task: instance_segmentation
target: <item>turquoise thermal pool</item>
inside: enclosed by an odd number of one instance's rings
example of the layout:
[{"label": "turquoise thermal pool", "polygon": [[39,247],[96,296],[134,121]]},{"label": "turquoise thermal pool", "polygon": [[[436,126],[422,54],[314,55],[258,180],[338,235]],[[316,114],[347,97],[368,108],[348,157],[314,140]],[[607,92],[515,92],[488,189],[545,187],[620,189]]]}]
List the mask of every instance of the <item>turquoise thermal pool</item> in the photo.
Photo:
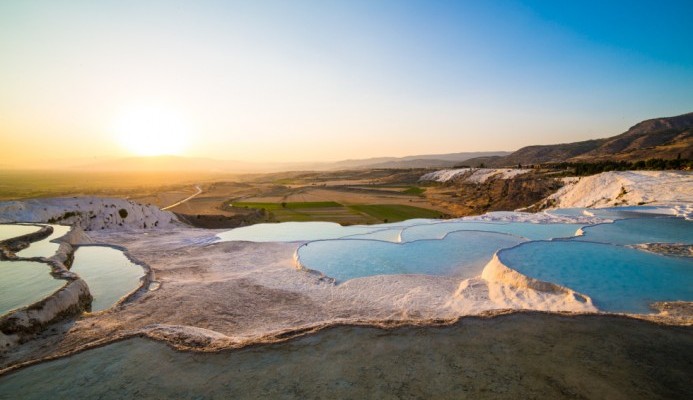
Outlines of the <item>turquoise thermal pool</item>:
[{"label": "turquoise thermal pool", "polygon": [[666,208],[651,206],[623,206],[621,207],[597,208],[569,208],[549,210],[545,212],[553,215],[574,217],[575,216],[591,216],[608,219],[645,218],[670,215],[670,210]]},{"label": "turquoise thermal pool", "polygon": [[143,268],[129,260],[120,250],[103,246],[82,246],[76,250],[71,270],[85,280],[93,297],[91,311],[95,312],[109,308],[122,298],[137,288],[140,284],[140,280],[144,274]]},{"label": "turquoise thermal pool", "polygon": [[608,243],[623,245],[628,245],[646,243],[674,243],[693,244],[693,221],[686,220],[681,218],[665,217],[647,218],[627,219],[617,220],[612,223],[600,224],[583,228],[584,235],[575,238],[575,240]]},{"label": "turquoise thermal pool", "polygon": [[49,225],[53,227],[53,233],[48,237],[39,241],[31,243],[29,247],[16,253],[18,257],[30,258],[31,257],[43,257],[47,258],[53,256],[59,247],[59,243],[54,243],[53,240],[60,238],[69,232],[71,228],[70,226],[56,225]]},{"label": "turquoise thermal pool", "polygon": [[39,226],[31,225],[7,224],[0,224],[0,241],[2,241],[16,237],[31,233],[36,232],[41,229]]},{"label": "turquoise thermal pool", "polygon": [[66,284],[64,280],[55,279],[50,275],[51,269],[47,264],[27,261],[0,261],[0,315],[4,314],[11,310],[30,305],[45,298]]},{"label": "turquoise thermal pool", "polygon": [[[323,222],[266,224],[231,230],[218,235],[223,240],[280,241],[309,241],[296,249],[297,262],[302,267],[317,271],[340,282],[355,278],[388,274],[417,274],[455,276],[463,279],[480,275],[484,267],[499,249],[506,265],[528,276],[562,285],[592,297],[596,306],[606,311],[650,312],[649,304],[656,301],[692,300],[693,260],[689,257],[672,257],[653,254],[623,246],[645,243],[693,243],[693,221],[656,214],[663,210],[656,207],[625,207],[627,208],[554,210],[555,215],[582,216],[585,212],[616,221],[590,226],[580,223],[554,223],[416,220],[368,226],[342,226]],[[574,236],[581,228],[584,236]]]},{"label": "turquoise thermal pool", "polygon": [[329,222],[295,222],[259,224],[230,230],[217,235],[221,241],[287,242],[335,239],[370,239],[394,242],[427,239],[441,239],[448,233],[460,230],[475,231],[485,231],[511,234],[533,240],[568,237],[575,235],[576,231],[586,224],[571,224],[516,222],[511,223],[501,222],[458,221],[450,222],[442,222],[438,220],[415,219],[391,224],[345,226]]},{"label": "turquoise thermal pool", "polygon": [[442,239],[446,234],[456,231],[471,231],[469,230],[496,232],[520,236],[532,240],[540,240],[556,238],[561,238],[574,236],[578,229],[584,226],[584,224],[570,224],[514,222],[510,223],[503,223],[467,221],[459,221],[455,222],[447,222],[412,226],[404,229],[401,235],[402,241],[407,242],[424,239]]},{"label": "turquoise thermal pool", "polygon": [[274,223],[258,224],[234,229],[217,235],[221,241],[243,241],[266,242],[288,242],[338,238],[350,235],[370,233],[380,229],[375,226],[354,226],[344,227],[338,224],[329,222],[286,222],[282,223]]},{"label": "turquoise thermal pool", "polygon": [[[289,242],[333,239],[363,235],[368,235],[375,238],[385,238],[377,240],[386,240],[397,239],[401,230],[408,226],[431,223],[437,220],[414,219],[388,224],[342,226],[336,223],[328,222],[291,222],[258,224],[234,229],[220,233],[216,236],[222,241],[282,242]],[[387,230],[391,232],[383,232]]]},{"label": "turquoise thermal pool", "polygon": [[400,242],[400,236],[403,228],[393,228],[391,229],[384,229],[368,233],[351,235],[343,237],[342,239],[363,239],[384,241],[391,242],[395,243]]},{"label": "turquoise thermal pool", "polygon": [[498,249],[514,246],[525,241],[521,238],[500,233],[473,231],[461,231],[448,234],[443,240],[421,240],[405,243],[392,243],[374,240],[347,239],[316,241],[302,246],[296,251],[302,267],[316,270],[339,281],[343,281],[359,277],[388,274],[421,274],[454,276],[462,278],[469,278],[479,275],[486,264]]},{"label": "turquoise thermal pool", "polygon": [[499,258],[507,266],[527,276],[544,281],[556,283],[592,297],[596,307],[603,311],[645,313],[651,312],[649,305],[657,301],[693,301],[693,260],[689,258],[661,256],[626,247],[599,243],[571,241],[545,241],[524,243],[514,248],[499,251]]}]

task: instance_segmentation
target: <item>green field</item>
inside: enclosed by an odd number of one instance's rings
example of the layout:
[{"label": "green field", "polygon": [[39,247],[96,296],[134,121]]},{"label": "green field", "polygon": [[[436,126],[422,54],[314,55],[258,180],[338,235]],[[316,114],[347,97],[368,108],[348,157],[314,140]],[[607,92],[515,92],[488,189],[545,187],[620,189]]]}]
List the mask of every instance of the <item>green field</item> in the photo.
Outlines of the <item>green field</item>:
[{"label": "green field", "polygon": [[279,203],[257,202],[231,202],[232,207],[263,209],[271,213],[270,220],[280,222],[287,222],[324,221],[335,222],[346,225],[370,222],[365,220],[363,215],[344,206],[338,203],[329,201],[323,202],[289,202]]},{"label": "green field", "polygon": [[111,196],[122,197],[128,196],[132,198],[157,192],[163,192],[184,186],[215,180],[228,179],[229,175],[219,174],[172,172],[92,172],[66,170],[42,171],[44,170],[28,171],[0,170],[0,200],[81,195]]},{"label": "green field", "polygon": [[443,216],[439,211],[405,205],[390,204],[370,205],[351,205],[347,206],[334,202],[327,201],[325,202],[294,202],[278,203],[256,202],[231,202],[232,207],[264,209],[271,213],[271,219],[279,222],[300,221],[330,221],[346,225],[353,224],[367,224],[387,222],[395,222],[415,218],[439,218]]},{"label": "green field", "polygon": [[394,222],[416,218],[439,218],[444,217],[440,211],[405,205],[389,204],[380,204],[378,205],[353,205],[348,207],[359,212],[364,213],[383,222]]},{"label": "green field", "polygon": [[415,186],[411,186],[402,192],[402,193],[411,195],[420,196],[425,192],[425,189],[420,187]]},{"label": "green field", "polygon": [[327,202],[293,202],[277,203],[255,202],[233,202],[231,206],[238,207],[243,207],[261,209],[263,208],[270,211],[285,209],[306,209],[323,208],[344,207],[340,204],[335,202],[325,201]]}]

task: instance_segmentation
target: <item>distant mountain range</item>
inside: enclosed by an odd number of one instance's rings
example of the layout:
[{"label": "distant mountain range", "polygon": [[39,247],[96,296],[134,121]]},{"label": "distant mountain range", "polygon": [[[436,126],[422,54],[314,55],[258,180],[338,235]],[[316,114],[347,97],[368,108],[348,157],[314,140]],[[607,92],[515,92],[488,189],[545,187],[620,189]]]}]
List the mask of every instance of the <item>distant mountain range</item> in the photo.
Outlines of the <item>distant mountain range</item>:
[{"label": "distant mountain range", "polygon": [[417,155],[402,157],[386,157],[340,161],[332,163],[326,163],[322,169],[359,169],[382,168],[445,168],[453,166],[473,158],[488,157],[501,157],[511,154],[508,152],[494,151],[496,152],[466,152],[442,154]]},{"label": "distant mountain range", "polygon": [[510,152],[462,152],[460,153],[418,155],[402,157],[386,157],[363,159],[346,160],[335,162],[279,163],[261,163],[176,156],[131,157],[107,160],[79,166],[79,170],[98,171],[141,172],[174,171],[222,173],[254,173],[299,170],[330,170],[353,169],[394,168],[450,168],[471,158],[488,157],[500,157],[510,154]]},{"label": "distant mountain range", "polygon": [[133,157],[102,161],[80,166],[79,170],[133,172],[177,171],[219,173],[258,173],[283,171],[391,168],[449,168],[459,165],[499,167],[558,162],[591,162],[607,160],[620,160],[633,161],[655,158],[673,159],[679,156],[685,159],[693,159],[693,112],[675,117],[650,119],[637,124],[624,133],[611,137],[564,144],[527,146],[514,152],[466,152],[442,154],[415,155],[404,157],[386,157],[346,160],[334,162],[276,163],[261,163],[175,156]]},{"label": "distant mountain range", "polygon": [[638,161],[652,158],[673,159],[679,157],[686,159],[693,159],[693,113],[673,117],[650,119],[637,124],[624,133],[612,137],[564,144],[528,146],[520,149],[506,156],[498,157],[483,157],[467,160],[467,165],[476,166],[482,163],[488,166],[496,167],[559,162],[593,162],[609,160],[618,161]]}]

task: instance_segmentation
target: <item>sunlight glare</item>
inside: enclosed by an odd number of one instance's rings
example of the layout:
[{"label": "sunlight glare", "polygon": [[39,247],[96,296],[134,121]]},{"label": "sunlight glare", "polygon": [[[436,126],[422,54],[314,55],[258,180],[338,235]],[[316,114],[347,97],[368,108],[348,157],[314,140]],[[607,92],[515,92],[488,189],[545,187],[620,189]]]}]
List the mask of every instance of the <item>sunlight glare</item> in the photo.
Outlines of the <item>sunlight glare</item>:
[{"label": "sunlight glare", "polygon": [[117,119],[115,130],[118,141],[130,152],[142,156],[148,156],[180,154],[186,147],[188,140],[188,129],[180,114],[159,106],[137,106],[127,110]]}]

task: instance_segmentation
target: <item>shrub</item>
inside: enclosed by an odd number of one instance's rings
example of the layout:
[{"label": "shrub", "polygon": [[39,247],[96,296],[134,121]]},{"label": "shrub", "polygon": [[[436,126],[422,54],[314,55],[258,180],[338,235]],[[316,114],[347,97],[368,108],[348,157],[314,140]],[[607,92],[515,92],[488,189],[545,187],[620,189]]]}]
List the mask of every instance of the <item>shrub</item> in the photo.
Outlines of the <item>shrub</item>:
[{"label": "shrub", "polygon": [[119,210],[119,214],[122,219],[125,219],[128,215],[128,213],[126,209],[122,208]]}]

